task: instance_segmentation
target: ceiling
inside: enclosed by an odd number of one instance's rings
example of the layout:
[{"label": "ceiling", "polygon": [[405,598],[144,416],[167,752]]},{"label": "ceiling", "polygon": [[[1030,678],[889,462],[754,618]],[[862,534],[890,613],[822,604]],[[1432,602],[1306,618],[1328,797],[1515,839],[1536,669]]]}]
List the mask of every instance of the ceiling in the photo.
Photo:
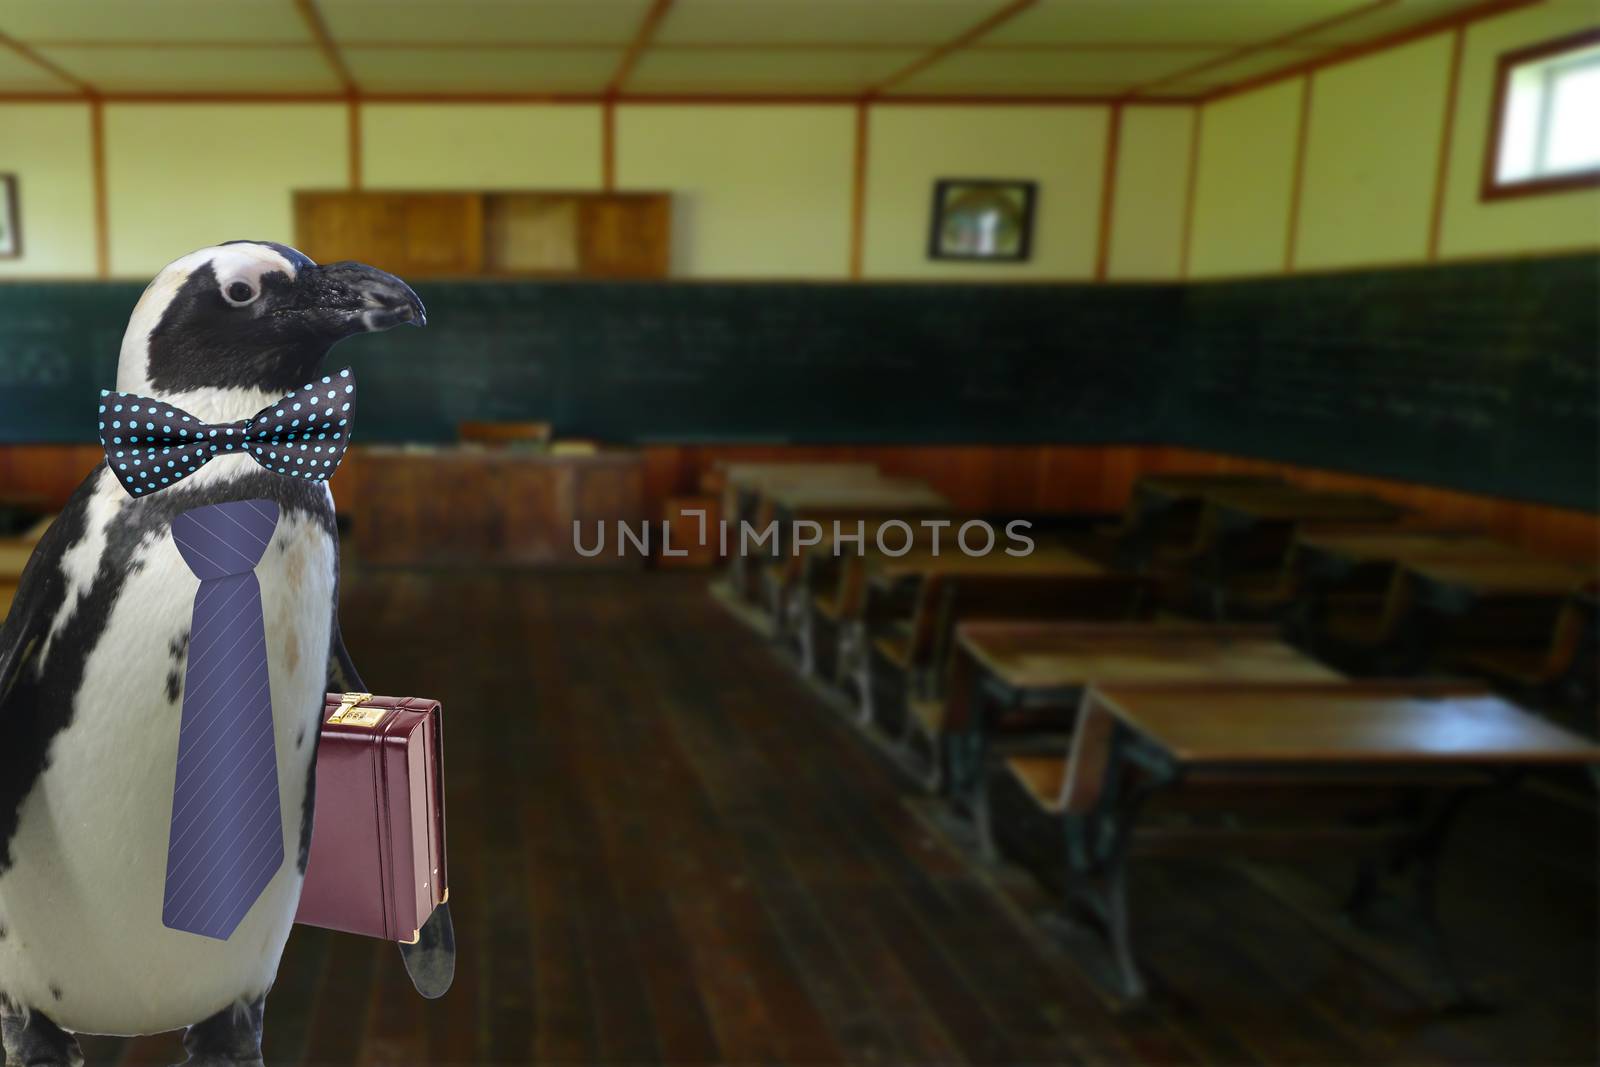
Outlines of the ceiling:
[{"label": "ceiling", "polygon": [[0,94],[198,95],[237,94],[415,95],[706,96],[1197,98],[1482,5],[1483,0],[231,0],[0,0]]}]

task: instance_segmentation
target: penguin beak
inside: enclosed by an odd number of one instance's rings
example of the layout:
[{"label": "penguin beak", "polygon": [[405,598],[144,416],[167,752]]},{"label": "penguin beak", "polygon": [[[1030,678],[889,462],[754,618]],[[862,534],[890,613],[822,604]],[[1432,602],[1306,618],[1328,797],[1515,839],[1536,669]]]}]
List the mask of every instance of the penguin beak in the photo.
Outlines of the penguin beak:
[{"label": "penguin beak", "polygon": [[404,324],[421,327],[426,324],[426,314],[422,302],[408,285],[393,275],[365,264],[346,261],[308,268],[304,280],[309,286],[310,306],[307,310],[340,337],[362,332],[379,332]]}]

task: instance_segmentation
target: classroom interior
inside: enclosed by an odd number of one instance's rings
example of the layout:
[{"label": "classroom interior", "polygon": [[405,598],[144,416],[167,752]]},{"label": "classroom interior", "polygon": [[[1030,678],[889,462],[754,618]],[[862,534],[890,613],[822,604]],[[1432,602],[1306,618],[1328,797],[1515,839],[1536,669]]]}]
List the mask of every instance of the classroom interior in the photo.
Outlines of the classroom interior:
[{"label": "classroom interior", "polygon": [[[359,259],[411,283],[429,321],[337,350],[362,381],[362,425],[331,486],[339,513],[343,637],[372,689],[444,702],[451,894],[462,964],[446,998],[416,999],[390,945],[297,927],[267,1006],[268,1063],[1592,1063],[1600,1054],[1597,794],[1600,758],[1600,9],[1590,0],[808,0],[0,0],[0,613],[51,517],[104,458],[86,407],[112,381],[129,310],[164,263],[227,239],[280,241],[321,262]],[[83,1039],[95,1063],[169,1062],[174,1036]]]}]

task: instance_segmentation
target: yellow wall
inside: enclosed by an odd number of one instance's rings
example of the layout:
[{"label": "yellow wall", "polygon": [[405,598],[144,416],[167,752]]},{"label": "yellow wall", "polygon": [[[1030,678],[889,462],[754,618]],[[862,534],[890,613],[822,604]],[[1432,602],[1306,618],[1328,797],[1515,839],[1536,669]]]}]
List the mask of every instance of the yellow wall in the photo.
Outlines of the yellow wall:
[{"label": "yellow wall", "polygon": [[1124,108],[1115,182],[1108,275],[1112,279],[1170,279],[1178,276],[1185,219],[1189,161],[1194,124],[1194,109],[1170,107]]},{"label": "yellow wall", "polygon": [[173,259],[197,248],[233,238],[293,242],[291,190],[344,187],[348,176],[346,108],[336,104],[240,105],[112,105],[105,107],[105,125],[111,274],[146,279]]},{"label": "yellow wall", "polygon": [[23,256],[15,259],[0,259],[0,275],[65,276],[92,274],[95,268],[95,234],[90,156],[89,108],[78,104],[0,105],[0,171],[17,175]]},{"label": "yellow wall", "polygon": [[848,266],[855,118],[850,107],[683,107],[650,105],[618,108],[616,119],[618,187],[645,190],[670,190],[674,195],[673,274],[684,277],[842,277]]},{"label": "yellow wall", "polygon": [[[1293,268],[1314,270],[1427,261],[1455,35],[1446,31],[1314,72]],[[1591,0],[1549,0],[1466,26],[1440,229],[1439,258],[1493,256],[1600,247],[1600,191],[1588,190],[1485,201],[1480,198],[1482,167],[1491,124],[1496,64],[1500,54],[1595,27],[1596,10]],[[1190,275],[1196,277],[1283,271],[1299,123],[1299,78],[1210,103],[1203,108],[1198,191],[1193,223]]]},{"label": "yellow wall", "polygon": [[373,188],[502,188],[593,189],[601,185],[601,108],[596,105],[537,106],[492,104],[488,105],[368,105],[361,108],[363,185]]},{"label": "yellow wall", "polygon": [[1282,269],[1287,243],[1294,167],[1304,79],[1293,79],[1207,106],[1201,118],[1201,132],[1188,273],[1193,277],[1274,272]]},{"label": "yellow wall", "polygon": [[1445,111],[1451,48],[1450,35],[1438,35],[1318,72],[1313,79],[1310,120],[1294,267],[1321,268],[1421,259],[1426,255],[1433,205],[1441,126]]},{"label": "yellow wall", "polygon": [[[1109,108],[1103,107],[885,107],[871,110],[863,273],[868,278],[967,278],[989,280],[1028,278],[1085,279],[1093,276],[1097,248],[1100,195]],[[1027,263],[1009,264],[932,261],[926,258],[934,181],[939,178],[1029,178],[1038,182],[1032,259]]]},{"label": "yellow wall", "polygon": [[1472,24],[1466,34],[1440,252],[1444,255],[1480,255],[1600,245],[1600,190],[1572,191],[1489,201],[1480,201],[1479,192],[1493,98],[1496,57],[1506,51],[1593,28],[1600,20],[1599,10],[1591,0],[1548,0],[1543,4]]},{"label": "yellow wall", "polygon": [[[1109,245],[1109,279],[1177,278],[1186,240],[1194,278],[1283,272],[1290,235],[1303,86],[1312,86],[1291,269],[1322,270],[1427,260],[1455,34],[1443,32],[1200,107],[1193,213],[1188,212],[1194,108],[1130,106],[1124,110]],[[884,103],[870,108],[862,253],[867,279],[1085,280],[1096,271],[1108,106],[907,106]],[[679,277],[847,278],[850,270],[856,110],[851,105],[629,106],[617,109],[615,157],[620,187],[670,191],[676,196],[674,272]],[[111,103],[104,106],[111,274],[140,279],[192,247],[239,236],[292,241],[291,190],[344,187],[349,177],[347,110],[340,103],[252,105]],[[603,111],[597,104],[368,104],[360,112],[364,184],[374,188],[598,188],[602,183]],[[1466,26],[1441,215],[1440,258],[1481,257],[1600,246],[1600,189],[1483,202],[1478,194],[1499,54],[1594,26],[1593,0],[1546,1]],[[24,257],[0,262],[0,276],[94,276],[96,266],[89,110],[84,104],[0,103],[0,170],[20,175]],[[940,177],[1028,178],[1040,184],[1032,260],[1019,266],[929,261],[926,252],[933,182]]]}]

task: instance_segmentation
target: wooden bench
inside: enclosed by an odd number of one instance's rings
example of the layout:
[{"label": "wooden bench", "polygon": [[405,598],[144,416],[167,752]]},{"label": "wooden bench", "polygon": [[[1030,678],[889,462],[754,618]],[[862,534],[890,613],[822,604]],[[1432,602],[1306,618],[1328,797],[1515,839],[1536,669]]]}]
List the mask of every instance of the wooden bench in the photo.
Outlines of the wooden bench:
[{"label": "wooden bench", "polygon": [[882,523],[900,519],[915,528],[919,518],[944,516],[950,510],[949,500],[918,479],[883,479],[877,481],[845,484],[792,486],[768,492],[756,524],[763,529],[776,522],[774,547],[770,555],[751,555],[749,563],[770,563],[760,581],[765,604],[773,619],[775,631],[781,633],[788,622],[785,614],[789,595],[802,568],[795,535],[800,523],[816,523],[821,532],[830,533],[835,522],[853,527],[854,522],[875,519]]},{"label": "wooden bench", "polygon": [[[888,653],[886,647],[868,648],[865,641],[856,642],[863,654],[845,653],[846,662],[855,670],[864,726],[875,720],[874,650],[902,685],[904,714],[898,740],[912,750],[920,737],[930,741],[929,788],[936,788],[940,777],[939,734],[923,728],[942,699],[944,672],[950,661],[955,627],[962,619],[1039,618],[1124,619],[1148,608],[1144,581],[1133,583],[1108,575],[1101,565],[1059,544],[1038,546],[1026,556],[1012,556],[999,550],[980,556],[964,555],[946,530],[942,551],[924,545],[898,556],[875,554],[863,562],[869,595],[877,603],[904,603],[911,596],[911,632],[919,634],[920,641],[907,641],[903,659]],[[1029,587],[1029,581],[1051,583],[1055,592]],[[1061,595],[1059,605],[1052,606],[1050,596]]]},{"label": "wooden bench", "polygon": [[855,680],[858,691],[859,721],[865,728],[878,720],[877,698],[880,681],[887,682],[901,693],[901,717],[898,740],[911,757],[921,743],[927,743],[924,782],[932,791],[941,788],[944,771],[944,733],[938,721],[959,623],[983,619],[1072,619],[1090,621],[1134,619],[1147,603],[1147,581],[1140,576],[1100,573],[1082,560],[1061,562],[1059,570],[1021,569],[1014,572],[936,572],[922,577],[916,587],[916,599],[904,640],[879,638],[861,661]]},{"label": "wooden bench", "polygon": [[[1132,952],[1126,882],[1130,849],[1147,843],[1163,851],[1179,850],[1286,853],[1308,850],[1324,856],[1334,847],[1358,851],[1363,860],[1347,908],[1358,918],[1372,907],[1386,873],[1412,875],[1418,924],[1431,945],[1443,944],[1433,902],[1438,856],[1453,819],[1467,799],[1536,766],[1600,766],[1600,747],[1483,691],[1453,683],[1370,682],[1290,685],[1097,685],[1087,690],[1067,757],[1016,756],[1008,762],[1009,772],[1041,809],[1059,817],[1066,837],[1069,904],[1088,911],[1101,926],[1119,992],[1137,1000],[1147,989]],[[1467,986],[1443,952],[1432,961],[1452,1000],[1468,997]],[[1142,824],[1141,815],[1159,797],[1184,820]],[[1201,819],[1195,814],[1220,811],[1226,817]]]},{"label": "wooden bench", "polygon": [[[797,554],[784,596],[787,634],[792,635],[799,651],[801,672],[808,676],[821,675],[837,683],[841,659],[838,653],[842,635],[850,630],[849,649],[856,649],[861,636],[852,629],[863,619],[867,591],[865,559],[877,553],[877,528],[892,520],[891,516],[841,517],[839,531],[843,536],[836,541],[832,524],[825,524],[821,541]],[[932,530],[918,523],[912,526],[912,548],[925,547],[932,536]],[[902,529],[889,529],[886,544],[898,550],[904,539]],[[971,517],[947,516],[948,521],[958,525]],[[895,615],[909,613],[909,601]]]},{"label": "wooden bench", "polygon": [[[1518,697],[1536,702],[1559,701],[1593,711],[1600,683],[1595,658],[1600,641],[1600,600],[1594,583],[1590,583],[1567,599],[1558,615],[1548,644],[1525,649],[1497,648],[1470,650],[1457,657],[1457,665],[1513,692]],[[1600,733],[1600,720],[1587,723],[1588,730]]]}]

